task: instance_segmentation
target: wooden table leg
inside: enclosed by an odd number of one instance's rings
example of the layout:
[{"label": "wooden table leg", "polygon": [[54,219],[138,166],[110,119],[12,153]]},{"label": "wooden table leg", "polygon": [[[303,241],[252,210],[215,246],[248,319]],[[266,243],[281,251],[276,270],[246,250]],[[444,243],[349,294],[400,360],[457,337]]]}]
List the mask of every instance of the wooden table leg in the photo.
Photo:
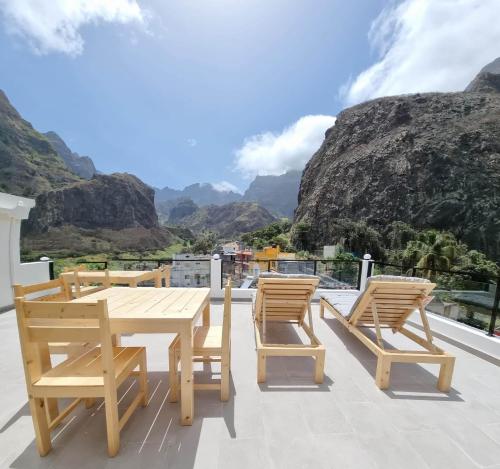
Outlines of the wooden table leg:
[{"label": "wooden table leg", "polygon": [[192,425],[194,410],[194,398],[193,375],[193,367],[192,363],[193,355],[193,325],[191,324],[183,329],[180,335],[181,335],[181,425]]},{"label": "wooden table leg", "polygon": [[203,326],[210,326],[210,303],[208,302],[203,311],[203,319],[202,317]]}]

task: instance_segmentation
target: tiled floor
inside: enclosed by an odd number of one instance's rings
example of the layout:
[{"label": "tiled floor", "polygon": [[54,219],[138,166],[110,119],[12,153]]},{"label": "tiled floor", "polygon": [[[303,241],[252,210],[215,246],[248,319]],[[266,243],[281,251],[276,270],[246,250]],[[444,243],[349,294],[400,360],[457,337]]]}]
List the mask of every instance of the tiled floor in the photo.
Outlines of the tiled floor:
[{"label": "tiled floor", "polygon": [[[122,432],[120,454],[112,459],[107,457],[103,407],[99,403],[92,409],[78,409],[53,433],[54,449],[46,458],[39,458],[34,445],[32,424],[28,409],[14,313],[0,314],[0,373],[0,467],[25,468],[196,468],[223,469],[364,468],[500,468],[500,371],[498,367],[448,344],[438,341],[439,345],[457,355],[457,360],[452,393],[444,394],[436,390],[437,366],[395,365],[392,372],[392,385],[388,392],[379,391],[374,384],[375,360],[371,353],[332,318],[320,320],[314,305],[316,332],[327,348],[326,372],[324,385],[315,385],[312,380],[313,366],[311,358],[269,358],[267,384],[259,386],[256,382],[256,357],[249,303],[235,303],[233,308],[232,397],[228,403],[221,403],[216,392],[196,393],[195,420],[192,427],[179,426],[179,405],[168,403],[167,349],[171,335],[136,335],[124,338],[126,344],[147,345],[151,398],[149,406],[136,412]],[[298,339],[294,329],[273,327],[268,337]],[[132,398],[136,388],[128,382],[121,388],[122,405]],[[396,346],[405,345],[406,340],[388,333],[386,340]],[[216,323],[221,317],[221,306],[217,304],[212,308]]]}]

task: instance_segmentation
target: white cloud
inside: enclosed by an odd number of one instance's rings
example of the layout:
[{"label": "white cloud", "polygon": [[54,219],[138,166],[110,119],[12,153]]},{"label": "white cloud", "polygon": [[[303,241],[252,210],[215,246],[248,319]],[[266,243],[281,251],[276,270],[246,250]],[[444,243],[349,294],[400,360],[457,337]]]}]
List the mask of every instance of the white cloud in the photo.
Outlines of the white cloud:
[{"label": "white cloud", "polygon": [[222,181],[220,182],[211,184],[213,188],[217,191],[222,192],[228,192],[232,191],[233,192],[240,193],[240,190],[233,184],[227,181]]},{"label": "white cloud", "polygon": [[347,104],[353,104],[377,97],[407,93],[434,91],[462,91],[482,67],[500,55],[500,0],[404,0],[385,9],[373,23],[369,33],[369,42],[379,53],[379,61],[358,75],[351,83],[347,83],[341,91]]},{"label": "white cloud", "polygon": [[187,140],[187,144],[191,147],[195,147],[197,144],[197,140],[193,138],[191,138]]},{"label": "white cloud", "polygon": [[125,24],[130,23],[144,24],[146,14],[135,0],[0,0],[0,11],[5,26],[8,32],[22,37],[27,40],[33,49],[40,54],[46,54],[52,52],[59,52],[74,56],[81,54],[84,46],[84,41],[79,29],[86,24],[95,24],[100,22],[119,23]]},{"label": "white cloud", "polygon": [[257,175],[279,175],[293,169],[303,169],[306,163],[321,145],[324,139],[324,134],[327,129],[334,125],[336,118],[328,115],[309,115],[301,118],[290,126],[284,129],[281,133],[267,132],[252,136],[246,139],[241,147],[236,150],[236,169],[242,173],[246,178],[251,178]]}]

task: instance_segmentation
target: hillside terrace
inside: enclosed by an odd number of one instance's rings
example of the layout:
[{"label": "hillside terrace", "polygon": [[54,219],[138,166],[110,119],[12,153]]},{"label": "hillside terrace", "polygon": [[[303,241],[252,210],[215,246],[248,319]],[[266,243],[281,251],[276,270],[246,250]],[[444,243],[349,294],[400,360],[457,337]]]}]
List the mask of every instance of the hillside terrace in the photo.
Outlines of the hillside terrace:
[{"label": "hillside terrace", "polygon": [[[38,455],[27,398],[15,313],[10,307],[0,317],[2,366],[0,428],[0,467],[19,468],[111,467],[214,468],[328,468],[333,467],[352,468],[500,468],[500,367],[499,337],[490,337],[484,332],[428,311],[429,322],[437,345],[457,358],[450,393],[436,390],[438,366],[430,364],[393,364],[389,389],[382,391],[375,386],[376,361],[374,355],[329,313],[320,319],[318,302],[313,302],[312,311],[316,334],[326,348],[325,378],[321,385],[311,380],[314,364],[311,357],[272,357],[268,359],[266,383],[257,384],[257,358],[250,300],[252,289],[234,288],[232,294],[232,353],[230,399],[221,403],[218,392],[195,392],[193,426],[180,426],[180,404],[169,402],[168,347],[173,338],[171,334],[135,334],[122,336],[122,344],[146,346],[150,395],[149,405],[134,412],[121,434],[121,448],[115,459],[107,456],[103,402],[99,399],[91,409],[80,407],[62,421],[52,435],[53,450],[43,458]],[[221,287],[225,269],[219,259],[210,259],[211,322],[219,325],[222,320]],[[306,341],[303,331],[292,326],[269,325],[268,341],[298,343]],[[42,262],[18,266],[23,284],[48,280],[50,262]],[[328,290],[333,294],[345,298],[365,288],[371,259],[366,259],[359,264],[359,275],[351,290]],[[382,338],[386,347],[413,349],[414,344],[403,336],[384,329]],[[119,390],[119,405],[122,412],[133,398],[135,382],[127,380]],[[208,365],[197,363],[194,368],[196,381],[209,380]],[[420,334],[422,325],[416,316],[411,316],[408,328]],[[220,371],[219,364],[211,364],[212,371]],[[4,304],[12,300],[2,294]]]}]

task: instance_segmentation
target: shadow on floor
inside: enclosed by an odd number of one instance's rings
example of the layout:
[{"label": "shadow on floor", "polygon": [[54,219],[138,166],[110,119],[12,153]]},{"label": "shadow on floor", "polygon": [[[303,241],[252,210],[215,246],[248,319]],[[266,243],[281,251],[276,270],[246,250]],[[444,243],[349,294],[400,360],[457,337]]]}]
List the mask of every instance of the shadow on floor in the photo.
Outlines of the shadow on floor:
[{"label": "shadow on floor", "polygon": [[[236,438],[234,418],[234,410],[236,395],[234,384],[231,379],[231,394],[228,402],[221,402],[219,391],[195,391],[195,418],[192,426],[180,426],[180,403],[168,403],[168,376],[166,372],[149,372],[150,401],[146,408],[138,408],[122,431],[120,450],[115,458],[108,458],[104,408],[102,400],[98,400],[93,408],[89,409],[79,406],[76,411],[66,418],[61,425],[52,432],[53,450],[44,458],[39,457],[32,433],[26,440],[27,445],[9,467],[22,469],[35,467],[48,469],[73,467],[86,468],[116,467],[129,468],[146,467],[150,468],[163,467],[174,467],[184,469],[192,469],[195,465],[202,429],[207,425],[218,429],[223,421],[231,438]],[[133,380],[127,380],[119,390],[120,412],[121,414],[134,397],[137,389]],[[30,415],[27,403],[4,425],[2,432],[14,424],[20,417]],[[200,378],[207,382],[205,371],[195,372],[195,381]]]},{"label": "shadow on floor", "polygon": [[[418,364],[408,363],[393,363],[391,370],[391,377],[390,388],[382,391],[392,399],[415,400],[452,401],[464,402],[459,392],[452,387],[448,393],[443,393],[437,389],[437,376],[427,370]],[[376,369],[376,361],[375,357],[367,347],[353,335],[335,318],[324,318],[323,320],[343,343],[348,351],[353,355],[370,374],[375,381]],[[364,329],[363,331],[370,340],[376,341],[375,333],[371,330]],[[388,349],[394,349],[393,345],[384,339],[384,346]],[[438,370],[440,365],[434,365]]]},{"label": "shadow on floor", "polygon": [[[290,391],[295,392],[299,391],[312,392],[330,392],[330,387],[333,383],[330,377],[325,374],[323,383],[317,385],[314,381],[315,359],[312,357],[297,357],[273,356],[267,358],[266,373],[266,382],[259,385],[260,390],[264,392],[279,392]],[[300,329],[296,325],[285,323],[279,323],[273,322],[267,324],[266,339],[266,343],[281,344],[306,344],[310,343],[309,339],[305,333],[299,334]]]}]

